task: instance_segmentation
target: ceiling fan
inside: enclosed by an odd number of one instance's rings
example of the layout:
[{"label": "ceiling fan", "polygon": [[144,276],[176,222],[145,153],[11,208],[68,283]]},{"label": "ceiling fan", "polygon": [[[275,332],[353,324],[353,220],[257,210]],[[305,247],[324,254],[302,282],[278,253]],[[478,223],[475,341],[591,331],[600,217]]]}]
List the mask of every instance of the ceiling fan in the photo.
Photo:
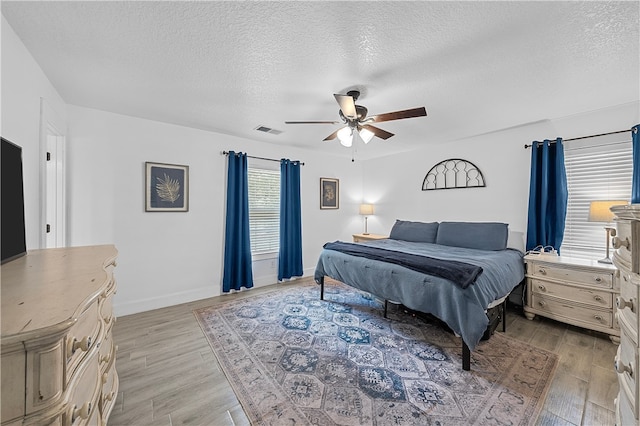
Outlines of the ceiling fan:
[{"label": "ceiling fan", "polygon": [[[326,141],[335,139],[337,137],[344,146],[351,147],[355,137],[361,138],[365,144],[367,143],[375,136],[385,140],[395,135],[394,134],[369,124],[409,118],[425,116],[427,115],[425,107],[421,107],[375,115],[367,117],[368,109],[363,106],[354,104],[360,95],[358,90],[350,90],[346,95],[340,94],[333,94],[340,107],[339,114],[342,121],[346,126],[335,131],[324,139]],[[340,124],[340,121],[285,121],[285,124]]]}]

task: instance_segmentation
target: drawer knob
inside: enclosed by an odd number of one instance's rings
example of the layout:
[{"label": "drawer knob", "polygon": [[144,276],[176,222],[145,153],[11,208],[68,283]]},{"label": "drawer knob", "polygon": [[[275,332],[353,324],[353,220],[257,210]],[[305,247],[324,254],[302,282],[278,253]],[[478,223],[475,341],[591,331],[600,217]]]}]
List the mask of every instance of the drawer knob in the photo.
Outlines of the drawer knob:
[{"label": "drawer knob", "polygon": [[90,402],[86,402],[80,407],[74,406],[72,414],[71,424],[75,422],[77,418],[81,418],[86,420],[89,416],[91,412],[91,404]]},{"label": "drawer knob", "polygon": [[100,363],[105,363],[105,364],[110,362],[111,358],[111,354],[109,354],[102,356],[100,359]]},{"label": "drawer knob", "polygon": [[539,290],[544,291],[546,291],[546,287],[544,285],[540,284],[538,286]]},{"label": "drawer knob", "polygon": [[547,304],[543,301],[540,301],[538,302],[539,306],[543,307]]},{"label": "drawer knob", "polygon": [[616,307],[621,310],[627,307],[631,310],[633,311],[633,300],[626,300],[622,297],[617,295],[616,300]]},{"label": "drawer knob", "polygon": [[614,367],[617,373],[620,374],[624,374],[625,372],[629,374],[629,376],[633,377],[633,371],[631,365],[624,365],[617,357],[614,361]]},{"label": "drawer knob", "polygon": [[624,247],[628,250],[630,250],[630,243],[627,237],[623,240],[622,239],[618,237],[614,237],[613,240],[613,245],[615,249],[620,249],[618,248]]},{"label": "drawer knob", "polygon": [[92,344],[92,340],[90,336],[85,336],[82,340],[78,341],[77,338],[73,338],[72,342],[68,346],[68,357],[74,354],[77,349],[80,349],[85,352],[89,350]]},{"label": "drawer knob", "polygon": [[538,271],[541,275],[546,275],[546,270],[543,268],[539,268]]},{"label": "drawer knob", "polygon": [[596,276],[595,278],[594,276],[594,281],[598,283],[601,283],[603,281],[601,277],[600,276]]},{"label": "drawer knob", "polygon": [[594,320],[595,318],[596,320],[601,322],[603,319],[603,317],[601,315],[597,314],[595,314],[594,316]]},{"label": "drawer knob", "polygon": [[594,297],[594,301],[595,300],[599,302],[600,302],[604,299],[599,295],[595,295]]}]

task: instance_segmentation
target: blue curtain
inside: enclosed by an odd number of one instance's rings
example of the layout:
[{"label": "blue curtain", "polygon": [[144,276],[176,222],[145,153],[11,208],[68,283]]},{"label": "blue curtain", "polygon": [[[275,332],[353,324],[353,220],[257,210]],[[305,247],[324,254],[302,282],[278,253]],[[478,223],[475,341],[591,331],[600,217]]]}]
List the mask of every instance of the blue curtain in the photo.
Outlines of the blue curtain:
[{"label": "blue curtain", "polygon": [[250,243],[249,212],[248,191],[247,154],[229,151],[228,159],[227,194],[224,262],[223,283],[223,293],[232,290],[239,290],[243,287],[249,288],[253,287],[252,261]]},{"label": "blue curtain", "polygon": [[303,276],[302,251],[301,216],[300,181],[300,164],[296,161],[293,162],[287,159],[282,159],[280,165],[281,174],[280,209],[280,232],[278,276],[279,281],[293,277],[293,276]]},{"label": "blue curtain", "polygon": [[632,186],[631,203],[640,203],[640,135],[640,123],[632,128],[632,145],[633,167]]},{"label": "blue curtain", "polygon": [[568,192],[562,139],[558,138],[554,143],[548,140],[541,142],[534,142],[532,145],[530,185],[528,213],[528,220],[526,250],[531,250],[539,245],[552,247],[559,251],[563,238],[567,208]]}]

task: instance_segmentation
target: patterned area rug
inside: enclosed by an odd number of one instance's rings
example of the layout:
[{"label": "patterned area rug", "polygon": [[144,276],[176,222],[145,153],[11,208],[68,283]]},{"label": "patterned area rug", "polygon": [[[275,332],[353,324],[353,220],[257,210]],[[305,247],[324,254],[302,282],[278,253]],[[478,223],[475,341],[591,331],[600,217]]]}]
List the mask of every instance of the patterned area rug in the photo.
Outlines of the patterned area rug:
[{"label": "patterned area rug", "polygon": [[252,424],[259,425],[507,425],[527,425],[535,423],[558,361],[557,355],[503,336],[498,331],[487,341],[482,342],[472,353],[471,372],[461,370],[461,340],[441,327],[396,309],[383,318],[383,305],[374,298],[342,284],[325,286],[325,301],[319,300],[319,286],[315,284],[295,285],[288,284],[274,291],[197,310],[195,314],[220,364]]}]

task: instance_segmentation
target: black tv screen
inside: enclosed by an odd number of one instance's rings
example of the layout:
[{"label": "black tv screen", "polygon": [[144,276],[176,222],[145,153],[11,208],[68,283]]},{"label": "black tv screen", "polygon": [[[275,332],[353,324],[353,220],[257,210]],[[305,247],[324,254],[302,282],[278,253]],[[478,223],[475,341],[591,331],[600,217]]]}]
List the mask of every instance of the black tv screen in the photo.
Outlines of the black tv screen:
[{"label": "black tv screen", "polygon": [[1,147],[0,157],[1,167],[1,212],[0,216],[1,226],[0,232],[1,244],[1,264],[26,254],[25,220],[24,205],[22,154],[22,147],[0,137]]}]

